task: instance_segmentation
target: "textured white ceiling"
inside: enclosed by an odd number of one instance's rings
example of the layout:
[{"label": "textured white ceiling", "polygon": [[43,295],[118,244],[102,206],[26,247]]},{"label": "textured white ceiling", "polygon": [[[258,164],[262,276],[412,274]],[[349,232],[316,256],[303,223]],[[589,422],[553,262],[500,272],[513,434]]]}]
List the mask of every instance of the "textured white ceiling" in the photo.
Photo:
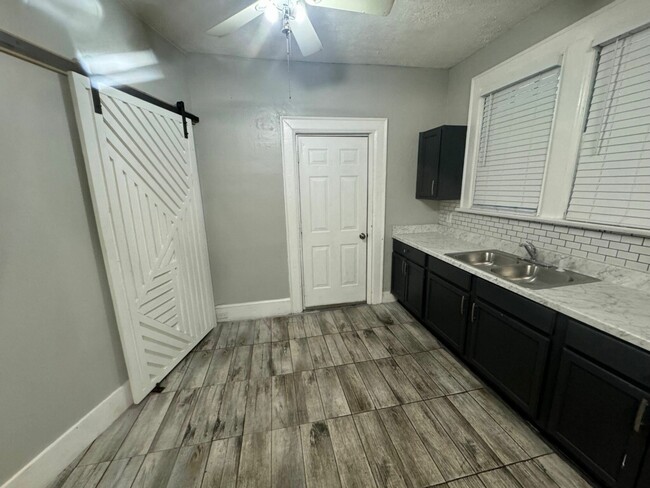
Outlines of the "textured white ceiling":
[{"label": "textured white ceiling", "polygon": [[[512,25],[554,0],[397,0],[389,16],[381,17],[308,6],[308,13],[324,45],[323,51],[304,59],[296,47],[292,52],[296,60],[322,62],[444,68],[452,67],[497,37]],[[146,23],[187,52],[219,54],[252,58],[285,59],[285,40],[278,23],[271,25],[262,16],[228,37],[220,38],[205,35],[206,30],[254,2],[254,0],[123,0]]]}]

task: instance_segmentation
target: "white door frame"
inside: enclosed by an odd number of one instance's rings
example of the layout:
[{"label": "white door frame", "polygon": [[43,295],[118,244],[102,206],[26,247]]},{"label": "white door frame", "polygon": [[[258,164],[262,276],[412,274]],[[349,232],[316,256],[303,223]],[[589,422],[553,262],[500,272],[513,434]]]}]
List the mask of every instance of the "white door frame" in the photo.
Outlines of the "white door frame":
[{"label": "white door frame", "polygon": [[387,144],[388,118],[310,117],[282,117],[282,155],[289,276],[291,308],[292,313],[299,313],[303,311],[303,287],[302,256],[300,230],[300,204],[297,135],[359,135],[368,137],[368,241],[366,275],[367,290],[366,297],[368,304],[382,303],[384,247],[386,184]]}]

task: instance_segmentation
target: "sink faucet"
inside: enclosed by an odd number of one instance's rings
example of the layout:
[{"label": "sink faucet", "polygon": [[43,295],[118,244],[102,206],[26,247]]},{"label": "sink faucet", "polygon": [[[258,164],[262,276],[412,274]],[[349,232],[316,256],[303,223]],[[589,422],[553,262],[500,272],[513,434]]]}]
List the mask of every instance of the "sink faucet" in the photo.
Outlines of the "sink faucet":
[{"label": "sink faucet", "polygon": [[520,247],[526,248],[525,249],[530,257],[531,261],[536,262],[537,262],[538,258],[538,251],[535,245],[530,241],[524,241],[526,242],[520,244]]}]

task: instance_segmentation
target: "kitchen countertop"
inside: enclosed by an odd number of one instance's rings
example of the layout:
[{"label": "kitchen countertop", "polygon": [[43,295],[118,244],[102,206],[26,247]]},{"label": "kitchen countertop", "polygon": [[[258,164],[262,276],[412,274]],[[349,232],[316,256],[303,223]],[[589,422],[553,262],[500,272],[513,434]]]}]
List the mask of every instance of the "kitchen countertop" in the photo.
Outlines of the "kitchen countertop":
[{"label": "kitchen countertop", "polygon": [[650,295],[628,287],[605,282],[600,282],[538,290],[524,288],[485,271],[478,269],[447,256],[446,253],[491,249],[486,246],[452,237],[439,232],[409,233],[399,233],[396,228],[393,238],[488,281],[541,304],[595,328],[650,352]]}]

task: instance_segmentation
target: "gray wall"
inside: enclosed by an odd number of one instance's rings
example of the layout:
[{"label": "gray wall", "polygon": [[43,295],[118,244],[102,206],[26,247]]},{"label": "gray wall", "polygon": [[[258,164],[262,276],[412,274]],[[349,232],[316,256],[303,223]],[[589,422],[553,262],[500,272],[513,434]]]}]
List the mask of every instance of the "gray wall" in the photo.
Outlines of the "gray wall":
[{"label": "gray wall", "polygon": [[557,0],[517,24],[489,44],[449,70],[449,89],[447,95],[447,123],[465,125],[467,121],[471,82],[472,78],[506,60],[608,4],[613,0]]},{"label": "gray wall", "polygon": [[[85,169],[66,77],[0,53],[0,228],[0,486],[4,482],[126,381],[127,377],[94,218]],[[143,26],[118,4],[104,0],[102,19],[77,47],[115,52],[152,48],[159,59],[164,78],[138,85],[142,89],[171,102],[189,96],[183,74],[183,54]],[[7,0],[0,5],[0,28],[68,57],[74,54],[73,44],[60,24],[29,8],[20,0]],[[57,5],[57,0],[44,0],[43,4]]]},{"label": "gray wall", "polygon": [[[292,100],[288,98],[286,63],[200,55],[192,55],[188,62],[192,104],[201,116],[201,123],[195,127],[197,149],[216,304],[224,304],[284,298],[289,296],[280,135],[280,119],[281,115],[387,117],[389,121],[386,220],[386,233],[389,238],[392,225],[400,223],[429,223],[435,220],[436,203],[414,200],[418,137],[418,132],[443,124],[448,73],[443,70],[305,63],[295,63],[292,68]],[[384,289],[389,289],[390,269],[390,238],[386,241]]]},{"label": "gray wall", "polygon": [[1,148],[0,171],[0,320],[2,326],[0,382],[0,440],[0,484],[20,468],[123,383],[127,378],[100,249],[66,77],[0,53]]}]

